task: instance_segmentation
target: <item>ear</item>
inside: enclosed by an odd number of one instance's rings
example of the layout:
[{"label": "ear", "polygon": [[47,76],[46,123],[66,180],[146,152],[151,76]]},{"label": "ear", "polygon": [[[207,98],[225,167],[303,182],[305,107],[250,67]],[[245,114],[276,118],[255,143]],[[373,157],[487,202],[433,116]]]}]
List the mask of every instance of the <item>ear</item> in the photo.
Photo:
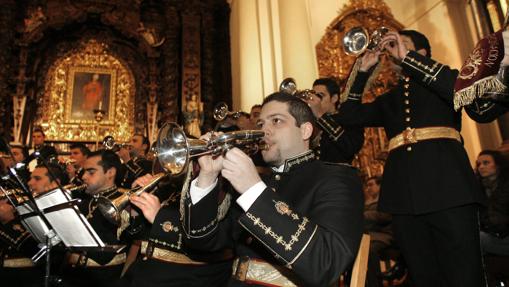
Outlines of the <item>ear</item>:
[{"label": "ear", "polygon": [[427,53],[427,51],[426,50],[422,48],[422,49],[417,50],[416,52],[424,56],[428,56]]},{"label": "ear", "polygon": [[310,139],[312,135],[313,131],[313,126],[311,122],[306,122],[302,124],[301,123],[300,127],[302,139],[305,141]]},{"label": "ear", "polygon": [[116,172],[117,172],[116,168],[112,167],[106,171],[106,174],[107,178],[113,178],[113,180],[116,176]]},{"label": "ear", "polygon": [[335,105],[336,105],[339,99],[339,98],[338,94],[335,94],[331,96],[331,103]]}]

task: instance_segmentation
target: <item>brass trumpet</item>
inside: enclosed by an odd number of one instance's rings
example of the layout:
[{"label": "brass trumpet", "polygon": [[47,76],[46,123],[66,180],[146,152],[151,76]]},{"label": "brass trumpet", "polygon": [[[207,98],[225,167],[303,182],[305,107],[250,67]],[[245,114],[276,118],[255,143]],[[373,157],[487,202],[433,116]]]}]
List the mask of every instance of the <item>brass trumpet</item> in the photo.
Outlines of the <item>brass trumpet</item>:
[{"label": "brass trumpet", "polygon": [[132,146],[131,144],[127,143],[117,143],[114,138],[113,136],[107,136],[103,139],[102,143],[103,147],[107,150],[111,150],[115,152],[116,152],[122,148],[131,148]]},{"label": "brass trumpet", "polygon": [[213,116],[216,121],[221,121],[225,119],[226,117],[231,116],[235,119],[238,119],[240,116],[240,112],[235,112],[229,111],[229,109],[228,105],[224,102],[219,102],[214,108],[213,112]]},{"label": "brass trumpet", "polygon": [[222,134],[207,141],[198,139],[189,139],[178,125],[171,123],[166,123],[161,129],[158,136],[157,143],[158,153],[157,157],[161,165],[165,170],[169,171],[174,175],[179,175],[185,170],[191,158],[209,154],[215,156],[219,155],[234,147],[238,147],[248,152],[253,150],[253,146],[262,147],[260,144],[265,134],[262,130],[245,130],[229,132]]},{"label": "brass trumpet", "polygon": [[322,97],[321,95],[317,94],[314,90],[310,89],[300,90],[297,89],[297,85],[295,79],[291,78],[286,78],[280,83],[279,87],[279,91],[282,92],[288,93],[288,94],[296,96],[301,99],[307,101],[307,100],[311,100],[313,96],[315,96],[321,99]]},{"label": "brass trumpet", "polygon": [[373,51],[379,49],[381,49],[380,44],[383,38],[389,31],[389,29],[383,26],[376,29],[370,36],[366,29],[358,26],[353,28],[346,32],[343,38],[343,45],[345,53],[349,55],[357,56],[363,53],[367,50]]},{"label": "brass trumpet", "polygon": [[121,221],[121,213],[128,205],[130,196],[135,195],[139,195],[144,192],[148,192],[151,193],[155,191],[156,186],[162,179],[168,175],[167,173],[157,173],[152,180],[147,186],[135,188],[131,190],[123,189],[119,189],[120,195],[112,199],[102,196],[97,199],[97,207],[101,213],[107,220],[116,225],[120,225]]}]

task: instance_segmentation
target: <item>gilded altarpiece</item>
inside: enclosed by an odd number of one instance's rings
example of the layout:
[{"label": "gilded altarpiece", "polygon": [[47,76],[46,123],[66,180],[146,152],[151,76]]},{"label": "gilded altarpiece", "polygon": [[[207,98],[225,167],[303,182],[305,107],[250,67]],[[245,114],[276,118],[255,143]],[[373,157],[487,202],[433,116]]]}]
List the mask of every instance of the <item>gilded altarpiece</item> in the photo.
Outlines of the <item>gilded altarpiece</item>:
[{"label": "gilded altarpiece", "polygon": [[[340,84],[345,85],[354,64],[357,58],[345,53],[342,41],[346,33],[354,27],[364,27],[370,35],[379,27],[384,26],[394,30],[400,30],[404,26],[394,19],[388,6],[382,0],[352,0],[339,12],[339,16],[328,26],[325,34],[317,45],[316,49],[318,60],[319,73],[321,77],[333,77],[339,80]],[[364,177],[368,177],[382,174],[387,152],[388,142],[383,128],[366,128],[364,146],[353,163],[361,169]],[[387,55],[382,55],[381,64],[378,75],[371,83],[370,87],[363,96],[363,102],[370,102],[394,86],[397,80]]]},{"label": "gilded altarpiece", "polygon": [[[106,44],[91,39],[87,41],[79,48],[69,53],[56,61],[49,70],[46,78],[44,94],[39,118],[35,119],[35,124],[40,126],[45,130],[47,141],[64,142],[74,141],[85,142],[96,142],[108,135],[112,135],[119,142],[128,142],[134,131],[134,104],[135,84],[133,76],[127,67],[116,57],[110,53]],[[104,110],[104,117],[99,122],[95,117],[98,110]]]}]

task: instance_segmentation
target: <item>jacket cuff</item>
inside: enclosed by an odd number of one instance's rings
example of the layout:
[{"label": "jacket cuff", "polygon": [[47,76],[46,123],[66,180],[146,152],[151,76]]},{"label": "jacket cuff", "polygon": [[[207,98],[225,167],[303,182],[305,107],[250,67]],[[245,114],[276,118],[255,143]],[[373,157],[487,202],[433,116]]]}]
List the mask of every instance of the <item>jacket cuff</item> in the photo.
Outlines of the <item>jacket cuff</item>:
[{"label": "jacket cuff", "polygon": [[327,114],[324,114],[323,116],[317,119],[317,123],[321,128],[321,129],[329,135],[332,140],[336,141],[343,135],[344,131],[343,127],[334,121],[331,115]]},{"label": "jacket cuff", "polygon": [[438,75],[444,66],[443,64],[439,63],[428,57],[422,55],[414,51],[409,51],[406,56],[403,60],[401,64],[404,72],[405,72],[414,78],[423,82],[428,85],[437,80],[437,75]]}]

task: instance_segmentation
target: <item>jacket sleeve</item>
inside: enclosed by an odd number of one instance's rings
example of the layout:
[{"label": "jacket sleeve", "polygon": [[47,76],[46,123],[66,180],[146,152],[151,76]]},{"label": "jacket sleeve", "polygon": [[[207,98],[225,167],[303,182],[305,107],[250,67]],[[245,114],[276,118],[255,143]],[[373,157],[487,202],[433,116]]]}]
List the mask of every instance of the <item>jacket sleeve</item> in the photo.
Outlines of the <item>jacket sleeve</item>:
[{"label": "jacket sleeve", "polygon": [[409,51],[405,58],[402,61],[401,66],[406,74],[420,82],[424,86],[433,91],[444,100],[453,108],[454,86],[455,82],[458,75],[458,71],[440,63],[428,57],[422,55],[414,51]]},{"label": "jacket sleeve", "polygon": [[357,253],[362,232],[362,194],[360,182],[354,171],[346,170],[337,174],[338,170],[334,169],[335,174],[324,174],[310,211],[306,214],[301,214],[293,209],[289,203],[282,200],[277,193],[268,188],[264,190],[247,212],[240,216],[239,223],[268,249],[277,260],[293,271],[303,282],[305,286],[328,286],[337,279],[352,263]]},{"label": "jacket sleeve", "polygon": [[181,220],[183,229],[185,236],[185,243],[192,249],[199,251],[207,251],[212,252],[219,251],[224,248],[229,248],[233,247],[232,224],[231,218],[226,216],[230,211],[231,194],[223,192],[222,184],[218,184],[214,189],[197,203],[193,204],[188,190],[182,196],[180,209],[182,216]]},{"label": "jacket sleeve", "polygon": [[497,102],[491,99],[484,98],[477,99],[471,104],[464,107],[466,112],[471,119],[477,122],[482,123],[486,123],[490,122],[494,120],[508,111],[509,111],[509,101],[506,103]]},{"label": "jacket sleeve", "polygon": [[324,134],[322,136],[327,136],[331,141],[335,147],[339,150],[343,151],[344,154],[349,155],[355,155],[362,148],[364,141],[364,131],[363,127],[351,126],[343,128],[336,119],[339,114],[324,114],[323,116],[317,119],[317,123],[320,127]]}]

